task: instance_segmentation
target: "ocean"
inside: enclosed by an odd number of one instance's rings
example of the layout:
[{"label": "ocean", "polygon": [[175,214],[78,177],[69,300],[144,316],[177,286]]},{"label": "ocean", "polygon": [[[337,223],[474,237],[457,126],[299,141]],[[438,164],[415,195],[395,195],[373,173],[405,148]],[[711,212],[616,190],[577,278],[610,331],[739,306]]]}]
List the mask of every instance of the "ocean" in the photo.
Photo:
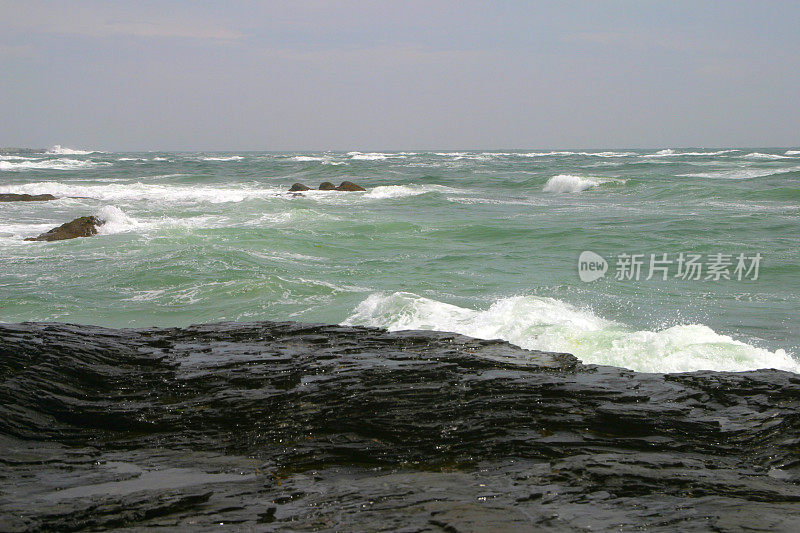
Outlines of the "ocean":
[{"label": "ocean", "polygon": [[[7,151],[0,154],[0,193],[49,193],[61,198],[50,202],[0,202],[0,322],[51,321],[125,328],[166,327],[215,322],[292,321],[455,332],[486,339],[503,339],[523,348],[571,353],[585,363],[617,366],[643,372],[776,368],[800,373],[800,153],[799,149],[505,150],[370,152],[103,152],[56,147],[46,152]],[[57,242],[22,241],[85,214],[104,219],[98,236]],[[294,196],[286,192],[296,181],[315,188],[323,181],[361,184],[367,192],[310,191]],[[578,258],[588,250],[607,263],[605,274],[592,281],[581,280]],[[683,261],[693,255],[702,270],[687,277]],[[624,269],[638,261],[641,272]]]}]

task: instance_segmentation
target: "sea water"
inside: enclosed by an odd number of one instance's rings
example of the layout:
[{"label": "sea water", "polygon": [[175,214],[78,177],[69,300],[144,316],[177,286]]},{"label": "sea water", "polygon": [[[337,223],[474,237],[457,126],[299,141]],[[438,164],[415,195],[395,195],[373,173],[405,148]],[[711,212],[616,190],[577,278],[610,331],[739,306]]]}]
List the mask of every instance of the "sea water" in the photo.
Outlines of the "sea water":
[{"label": "sea water", "polygon": [[[176,326],[215,321],[291,320],[412,329],[453,331],[481,338],[501,338],[524,348],[573,353],[583,361],[657,372],[775,368],[800,372],[800,149],[768,149],[550,150],[498,150],[371,152],[111,153],[55,147],[45,153],[3,152],[0,156],[0,193],[54,194],[58,201],[0,203],[0,322],[54,321],[123,327]],[[104,220],[98,236],[51,243],[22,241],[85,214]],[[706,268],[717,253],[732,259],[728,277],[683,279],[675,262],[681,253],[699,255]],[[608,272],[593,282],[580,281],[577,258],[587,249],[608,261]],[[317,187],[322,181],[360,183],[368,192],[308,191],[299,196],[286,193],[294,181]],[[627,254],[642,258],[641,276],[618,276],[619,260]],[[737,276],[734,269],[738,255],[750,259],[760,253],[757,275]],[[673,261],[668,272],[648,277],[651,255]]]}]

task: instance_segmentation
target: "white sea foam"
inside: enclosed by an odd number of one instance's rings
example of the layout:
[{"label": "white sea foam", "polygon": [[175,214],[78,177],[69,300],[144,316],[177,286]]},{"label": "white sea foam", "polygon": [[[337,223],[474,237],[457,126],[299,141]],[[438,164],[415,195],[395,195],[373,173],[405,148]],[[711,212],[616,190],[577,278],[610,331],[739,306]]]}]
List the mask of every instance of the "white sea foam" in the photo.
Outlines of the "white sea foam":
[{"label": "white sea foam", "polygon": [[289,158],[291,161],[302,162],[318,162],[324,165],[345,165],[348,163],[345,161],[337,160],[331,156],[313,156],[297,155]]},{"label": "white sea foam", "polygon": [[730,149],[706,152],[678,152],[672,149],[664,149],[652,154],[646,154],[641,157],[648,158],[670,157],[693,156],[713,156],[736,152],[741,150],[735,149]]},{"label": "white sea foam", "polygon": [[4,222],[0,224],[0,239],[5,244],[18,244],[22,242],[22,238],[29,237],[34,237],[51,229],[59,224],[46,222],[34,223],[10,223]]},{"label": "white sea foam", "polygon": [[90,154],[96,152],[91,150],[87,151],[67,148],[60,145],[54,145],[45,153],[55,155],[85,155]]},{"label": "white sea foam", "polygon": [[693,177],[713,179],[722,179],[737,180],[748,179],[778,175],[786,173],[800,171],[800,166],[776,168],[769,169],[744,167],[733,169],[702,173],[692,173],[679,175],[682,177]]},{"label": "white sea foam", "polygon": [[791,157],[784,155],[770,154],[757,152],[753,152],[747,154],[741,157],[748,159],[765,160],[771,160],[790,159]]},{"label": "white sea foam", "polygon": [[392,154],[373,152],[368,153],[356,152],[348,152],[348,156],[354,160],[383,160],[387,159],[392,156]]},{"label": "white sea foam", "polygon": [[551,177],[543,187],[543,192],[564,193],[577,193],[604,183],[612,183],[610,182],[624,183],[624,180],[613,178],[587,177],[573,175],[563,174]]},{"label": "white sea foam", "polygon": [[[125,214],[124,212],[115,206],[109,205],[102,208],[96,214],[97,218],[103,223],[98,227],[98,234],[111,234],[125,232],[143,228],[147,225],[141,223]],[[6,224],[0,225],[0,231],[13,236],[15,240],[25,237],[35,236],[45,232],[62,223],[55,221],[32,224]]]},{"label": "white sea foam", "polygon": [[249,186],[235,187],[221,187],[190,185],[171,185],[136,183],[111,183],[100,185],[87,185],[53,182],[38,182],[15,186],[0,186],[0,192],[36,194],[48,193],[61,197],[68,196],[87,197],[111,202],[126,201],[142,201],[172,203],[176,202],[187,203],[205,202],[215,203],[240,202],[246,200],[281,197],[285,194],[285,190],[274,188],[258,188]]},{"label": "white sea foam", "polygon": [[202,160],[205,161],[221,161],[219,162],[228,161],[236,161],[241,160],[244,158],[241,156],[231,156],[223,157],[219,156],[221,157],[203,157]]},{"label": "white sea foam", "polygon": [[638,154],[631,152],[616,152],[607,151],[603,152],[580,152],[579,155],[591,156],[607,158],[628,157],[633,156]]},{"label": "white sea foam", "polygon": [[796,156],[800,155],[800,150],[787,150],[785,153],[785,155],[790,156]]},{"label": "white sea foam", "polygon": [[448,167],[450,162],[459,162],[464,160],[473,161],[490,161],[495,160],[499,157],[509,155],[508,153],[488,152],[479,153],[469,152],[435,152],[433,155],[444,157],[448,157],[450,159],[446,164]]},{"label": "white sea foam", "polygon": [[408,185],[400,185],[380,186],[372,188],[369,192],[363,195],[364,198],[377,199],[399,198],[419,195],[431,192],[451,192],[455,189],[439,185],[418,185],[410,184]]},{"label": "white sea foam", "polygon": [[414,329],[448,331],[485,339],[503,339],[523,348],[573,354],[585,363],[619,366],[645,372],[677,372],[701,370],[737,371],[771,367],[800,373],[800,365],[782,349],[772,351],[747,344],[716,332],[702,324],[680,325],[658,331],[637,331],[556,299],[532,296],[511,297],[498,300],[486,310],[472,310],[407,293],[379,294],[368,296],[342,324],[382,327],[393,331]]},{"label": "white sea foam", "polygon": [[522,157],[531,157],[529,158],[538,157],[561,156],[574,155],[575,152],[567,151],[551,151],[547,152],[529,152],[516,154]]},{"label": "white sea foam", "polygon": [[121,209],[113,205],[103,206],[97,214],[97,218],[101,220],[103,224],[98,227],[99,234],[112,234],[125,232],[134,230],[142,226],[138,221],[124,213]]},{"label": "white sea foam", "polygon": [[637,154],[633,152],[617,152],[611,151],[593,152],[555,151],[551,151],[549,152],[530,152],[509,154],[524,157],[537,157],[560,156],[566,156],[575,155],[608,158],[615,158],[635,156]]},{"label": "white sea foam", "polygon": [[58,159],[38,160],[27,160],[18,162],[6,161],[0,161],[0,171],[17,171],[40,170],[74,170],[91,168],[99,166],[108,166],[112,163],[104,162],[97,162],[89,160],[79,160],[67,158],[56,158]]}]

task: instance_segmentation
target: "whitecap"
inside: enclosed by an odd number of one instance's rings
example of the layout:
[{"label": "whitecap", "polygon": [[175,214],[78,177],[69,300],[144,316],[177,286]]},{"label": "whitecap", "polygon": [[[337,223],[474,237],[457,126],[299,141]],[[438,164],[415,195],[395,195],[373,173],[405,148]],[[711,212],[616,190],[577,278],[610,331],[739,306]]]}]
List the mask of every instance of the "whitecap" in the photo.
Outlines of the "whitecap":
[{"label": "whitecap", "polygon": [[745,168],[740,168],[701,173],[691,173],[679,175],[682,177],[692,177],[714,179],[726,179],[735,180],[750,179],[782,174],[792,172],[800,171],[800,165],[794,167],[774,168],[770,169],[743,167]]},{"label": "whitecap", "polygon": [[756,152],[752,152],[747,154],[741,157],[748,159],[765,160],[772,160],[789,159],[790,157],[786,155],[769,154],[765,153]]},{"label": "whitecap", "polygon": [[34,158],[21,156],[13,155],[4,155],[0,154],[0,160],[6,160],[10,161],[12,160],[16,161],[27,160],[35,159]]},{"label": "whitecap", "polygon": [[621,152],[609,151],[593,152],[555,151],[551,151],[549,152],[535,152],[515,153],[510,155],[516,155],[522,157],[537,157],[560,156],[564,156],[577,155],[591,157],[614,158],[628,157],[638,155],[634,152]]},{"label": "whitecap", "polygon": [[387,159],[392,156],[392,154],[373,152],[368,153],[356,152],[348,152],[347,155],[349,155],[352,160],[366,160],[370,161],[377,160],[383,160]]},{"label": "whitecap", "polygon": [[67,148],[60,145],[55,145],[45,152],[52,155],[84,155],[91,154],[97,151],[91,150],[80,150]]},{"label": "whitecap", "polygon": [[655,153],[642,155],[642,157],[647,158],[669,157],[694,156],[715,156],[741,151],[737,149],[729,149],[706,152],[678,152],[672,149],[665,149]]},{"label": "whitecap", "polygon": [[380,327],[391,331],[420,329],[455,332],[483,339],[502,339],[526,349],[571,353],[585,363],[619,366],[643,372],[678,372],[702,370],[737,371],[771,368],[800,372],[800,364],[782,349],[772,351],[747,344],[716,332],[702,324],[680,325],[657,331],[636,330],[619,323],[601,318],[588,310],[578,308],[557,299],[532,296],[521,296],[499,299],[486,310],[468,309],[408,293],[397,292],[392,294],[375,293],[359,304],[343,324]]},{"label": "whitecap", "polygon": [[363,198],[378,199],[400,198],[414,196],[432,192],[452,192],[456,190],[440,185],[418,185],[410,184],[408,185],[398,185],[380,186],[372,188],[369,192],[363,195]]},{"label": "whitecap", "polygon": [[191,203],[201,202],[208,203],[219,203],[238,202],[254,199],[276,198],[284,195],[285,191],[281,189],[246,186],[236,187],[192,185],[173,185],[137,183],[109,183],[101,185],[86,185],[50,181],[30,183],[16,186],[0,186],[0,192],[36,194],[43,194],[47,193],[62,197],[67,196],[85,197],[114,202],[121,200],[128,201],[144,201],[167,204],[176,202]]},{"label": "whitecap", "polygon": [[98,228],[98,233],[103,234],[112,234],[125,232],[135,230],[141,225],[137,220],[129,216],[116,206],[109,205],[104,207],[95,215],[102,223]]},{"label": "whitecap", "polygon": [[241,160],[244,158],[241,156],[231,156],[223,157],[219,156],[221,157],[203,157],[202,160],[205,161],[218,161],[222,162],[227,161],[236,161]]},{"label": "whitecap", "polygon": [[101,166],[108,166],[112,163],[104,162],[96,162],[89,160],[80,160],[65,158],[57,158],[59,159],[39,160],[29,160],[17,162],[7,161],[0,161],[0,171],[17,171],[40,170],[74,170],[90,168]]},{"label": "whitecap", "polygon": [[612,180],[608,178],[584,177],[575,175],[562,174],[551,177],[546,183],[543,188],[543,192],[564,193],[576,193]]}]

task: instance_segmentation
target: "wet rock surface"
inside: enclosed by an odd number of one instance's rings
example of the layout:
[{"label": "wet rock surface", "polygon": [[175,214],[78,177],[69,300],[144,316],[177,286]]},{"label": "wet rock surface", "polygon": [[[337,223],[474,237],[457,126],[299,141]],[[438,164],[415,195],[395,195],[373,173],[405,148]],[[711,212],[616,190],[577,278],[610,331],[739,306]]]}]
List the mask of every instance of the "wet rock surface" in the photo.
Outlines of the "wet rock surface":
[{"label": "wet rock surface", "polygon": [[785,372],[642,374],[617,368],[582,365],[571,355],[526,351],[498,341],[481,341],[453,334],[420,331],[389,333],[376,329],[287,323],[211,324],[179,329],[112,330],[94,327],[31,323],[0,326],[0,529],[6,531],[157,527],[190,530],[218,529],[220,523],[259,530],[556,531],[592,530],[719,531],[800,531],[800,376]]},{"label": "wet rock surface", "polygon": [[45,232],[36,237],[25,238],[24,241],[54,241],[93,236],[98,233],[98,228],[103,222],[96,216],[81,217]]},{"label": "wet rock surface", "polygon": [[322,182],[319,187],[319,190],[336,190],[336,186],[333,183],[329,182]]},{"label": "wet rock surface", "polygon": [[58,198],[50,194],[40,194],[34,195],[28,194],[2,193],[0,196],[0,202],[27,201],[50,201]]},{"label": "wet rock surface", "polygon": [[360,191],[365,191],[366,189],[352,182],[348,181],[343,181],[335,190],[342,191],[347,191],[351,192]]},{"label": "wet rock surface", "polygon": [[311,188],[301,183],[294,183],[289,190],[289,192],[307,191],[311,189]]}]

